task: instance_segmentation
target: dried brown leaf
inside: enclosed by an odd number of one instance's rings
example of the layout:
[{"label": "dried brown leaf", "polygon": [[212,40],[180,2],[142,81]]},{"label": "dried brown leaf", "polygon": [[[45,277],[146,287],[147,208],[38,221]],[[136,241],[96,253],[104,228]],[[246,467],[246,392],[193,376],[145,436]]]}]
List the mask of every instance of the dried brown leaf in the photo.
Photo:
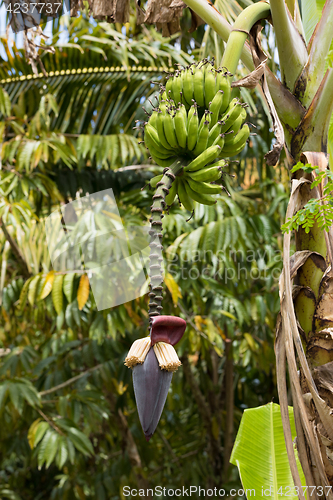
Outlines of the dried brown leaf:
[{"label": "dried brown leaf", "polygon": [[[307,351],[313,361],[314,364],[319,366],[333,361],[333,328],[324,330],[316,334],[311,337],[307,346]],[[331,438],[333,440],[333,433]]]},{"label": "dried brown leaf", "polygon": [[181,2],[175,3],[174,4],[175,0],[149,0],[148,3],[145,17],[144,22],[150,24],[155,23],[158,29],[162,28],[162,32],[163,36],[169,36],[175,32],[179,31],[180,27],[179,20],[182,14],[183,9],[185,5]]},{"label": "dried brown leaf", "polygon": [[332,393],[333,395],[333,362],[329,362],[329,363],[319,366],[314,369],[314,378],[318,387],[322,387],[326,389]]},{"label": "dried brown leaf", "polygon": [[198,14],[197,14],[191,9],[190,8],[191,16],[191,27],[189,31],[189,33],[191,33],[195,31],[198,27],[206,23],[205,22]]},{"label": "dried brown leaf", "polygon": [[109,22],[125,23],[129,21],[129,14],[130,0],[90,0],[90,6],[94,19],[104,20],[106,17]]},{"label": "dried brown leaf", "polygon": [[[282,149],[284,145],[284,131],[281,122],[277,113],[269,90],[264,71],[261,79],[262,83],[262,87],[270,112],[273,123],[274,132],[276,140],[271,151],[270,151],[264,156],[268,165],[272,166],[276,165],[279,160]],[[260,34],[262,27],[260,23],[256,23],[251,30],[250,35],[250,44],[253,60],[256,67],[258,67],[262,64],[264,69],[267,57],[262,48],[260,38]]]},{"label": "dried brown leaf", "polygon": [[267,59],[267,58],[259,64],[256,68],[255,70],[254,70],[243,78],[239,80],[232,83],[230,87],[243,87],[253,89],[259,84],[262,79],[263,76],[265,71],[265,66]]}]

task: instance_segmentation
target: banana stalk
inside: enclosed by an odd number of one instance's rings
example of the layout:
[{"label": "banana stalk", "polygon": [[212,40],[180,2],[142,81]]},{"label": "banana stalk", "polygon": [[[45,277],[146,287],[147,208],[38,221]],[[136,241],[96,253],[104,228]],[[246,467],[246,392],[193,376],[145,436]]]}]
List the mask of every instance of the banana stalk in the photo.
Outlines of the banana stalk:
[{"label": "banana stalk", "polygon": [[177,159],[170,167],[165,169],[163,177],[156,185],[157,189],[153,197],[153,203],[151,207],[151,229],[150,234],[151,238],[150,245],[150,261],[149,270],[150,281],[149,304],[149,314],[150,326],[152,323],[152,318],[161,314],[162,306],[162,294],[163,288],[162,284],[163,280],[161,263],[163,259],[161,254],[162,246],[162,225],[163,211],[166,204],[165,199],[174,180],[177,173],[182,169],[182,163]]},{"label": "banana stalk", "polygon": [[232,28],[222,60],[221,65],[227,68],[231,73],[235,73],[243,50],[243,48],[249,32],[254,24],[260,20],[267,18],[270,14],[270,5],[265,2],[261,1],[251,5],[245,9],[243,11],[236,20]]}]

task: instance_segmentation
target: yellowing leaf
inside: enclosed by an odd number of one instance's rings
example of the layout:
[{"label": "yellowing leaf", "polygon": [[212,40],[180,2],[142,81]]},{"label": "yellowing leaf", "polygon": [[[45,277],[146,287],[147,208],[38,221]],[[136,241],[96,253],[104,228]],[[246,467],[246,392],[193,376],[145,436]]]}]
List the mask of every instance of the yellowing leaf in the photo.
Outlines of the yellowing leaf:
[{"label": "yellowing leaf", "polygon": [[49,294],[51,292],[54,280],[54,269],[47,274],[42,292],[39,298],[42,300],[46,298]]},{"label": "yellowing leaf", "polygon": [[19,301],[19,313],[21,314],[23,312],[26,302],[28,294],[30,282],[32,281],[33,277],[32,277],[28,279],[24,284],[21,291]]},{"label": "yellowing leaf", "polygon": [[215,345],[213,346],[215,351],[219,357],[222,357],[223,355],[223,350],[218,347],[218,346]]},{"label": "yellowing leaf", "polygon": [[216,326],[218,331],[223,340],[225,340],[227,338],[223,330],[217,325]]},{"label": "yellowing leaf", "polygon": [[75,273],[67,273],[64,277],[63,286],[63,290],[66,297],[69,303],[73,302],[72,301],[73,283],[75,277]]},{"label": "yellowing leaf", "polygon": [[207,330],[206,330],[208,338],[210,342],[215,342],[217,334],[217,331],[215,326],[212,320],[208,318],[205,321],[205,322],[207,326]]},{"label": "yellowing leaf", "polygon": [[170,273],[166,273],[164,280],[165,283],[167,287],[171,294],[174,305],[177,306],[179,297],[180,298],[182,298],[181,290],[171,274]]},{"label": "yellowing leaf", "polygon": [[199,331],[202,331],[201,324],[206,322],[204,320],[200,315],[196,315],[194,318],[194,320],[196,327]]},{"label": "yellowing leaf", "polygon": [[28,441],[31,449],[35,448],[34,447],[35,437],[36,433],[39,423],[41,420],[41,418],[39,418],[33,422],[30,427],[28,431]]},{"label": "yellowing leaf", "polygon": [[82,310],[88,299],[89,295],[89,280],[87,275],[83,274],[80,279],[77,295],[78,305],[79,310]]},{"label": "yellowing leaf", "polygon": [[254,339],[253,338],[249,333],[244,333],[244,336],[249,346],[252,351],[256,351],[258,350],[258,346]]},{"label": "yellowing leaf", "polygon": [[33,306],[35,301],[37,288],[39,281],[41,278],[41,276],[39,275],[35,275],[37,276],[33,277],[29,284],[28,299],[30,304]]},{"label": "yellowing leaf", "polygon": [[62,275],[56,275],[54,278],[52,289],[52,300],[56,311],[58,315],[62,312],[63,304],[63,291],[62,293],[63,280],[64,276]]},{"label": "yellowing leaf", "polygon": [[134,311],[129,303],[125,303],[124,306],[129,316],[132,320],[136,326],[138,326],[142,324],[143,322],[139,315]]},{"label": "yellowing leaf", "polygon": [[121,395],[125,392],[128,386],[128,384],[125,385],[124,386],[123,381],[118,382],[115,378],[112,378],[112,381],[118,394]]}]

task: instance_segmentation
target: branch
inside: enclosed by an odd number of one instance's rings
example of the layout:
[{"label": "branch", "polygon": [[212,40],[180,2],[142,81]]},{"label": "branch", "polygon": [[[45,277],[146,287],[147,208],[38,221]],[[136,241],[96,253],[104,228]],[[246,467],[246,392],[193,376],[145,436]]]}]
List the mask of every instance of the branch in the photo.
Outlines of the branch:
[{"label": "branch", "polygon": [[74,377],[50,389],[43,391],[42,390],[39,394],[41,398],[42,397],[51,393],[55,392],[64,388],[85,376],[99,369],[103,366],[103,364],[99,364]]},{"label": "branch", "polygon": [[6,239],[9,243],[13,253],[17,259],[18,262],[22,270],[22,273],[25,278],[29,278],[31,276],[31,272],[30,272],[26,262],[21,253],[15,241],[11,236],[8,231],[6,227],[2,217],[0,217],[0,225]]},{"label": "branch", "polygon": [[58,433],[63,436],[64,434],[58,426],[50,419],[43,413],[43,411],[37,408],[37,411],[48,424]]}]

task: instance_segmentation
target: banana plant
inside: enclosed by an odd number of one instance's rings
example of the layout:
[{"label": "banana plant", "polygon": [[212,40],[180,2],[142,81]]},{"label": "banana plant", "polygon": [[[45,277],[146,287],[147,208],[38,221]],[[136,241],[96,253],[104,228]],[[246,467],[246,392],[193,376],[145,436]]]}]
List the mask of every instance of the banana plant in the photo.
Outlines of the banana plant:
[{"label": "banana plant", "polygon": [[[333,69],[330,64],[333,29],[333,0],[327,0],[321,14],[309,15],[309,1],[301,1],[302,13],[296,0],[275,0],[270,3],[260,1],[246,8],[238,17],[232,26],[222,17],[212,3],[205,0],[186,0],[185,3],[227,43],[221,62],[225,78],[230,79],[241,59],[251,73],[232,85],[253,88],[259,84],[270,108],[276,139],[273,149],[266,156],[267,164],[277,165],[283,146],[290,170],[291,194],[286,216],[289,221],[299,210],[307,208],[311,218],[311,204],[316,207],[316,213],[323,214],[331,207],[326,207],[325,184],[329,175],[328,152],[329,127],[333,109]],[[284,266],[280,282],[281,313],[276,330],[276,353],[278,386],[285,440],[293,478],[299,498],[305,498],[296,462],[288,413],[286,371],[287,360],[297,435],[297,449],[308,486],[316,486],[314,497],[332,498],[333,464],[332,458],[333,440],[333,411],[332,384],[333,362],[332,269],[333,243],[332,230],[320,217],[312,218],[312,223],[302,220],[295,227],[296,252],[291,256],[291,234],[287,231],[284,236]],[[201,142],[213,129],[205,124],[216,117],[205,99],[209,94],[212,107],[215,97],[204,87],[203,80],[208,83],[214,79],[201,65],[176,72],[171,78],[172,84],[162,92],[162,103],[151,116],[145,130],[145,141],[155,161],[165,167],[164,177],[158,181],[153,206],[152,224],[161,227],[160,219],[166,194],[171,202],[177,192],[185,207],[192,208],[192,199],[205,204],[205,190],[197,188],[195,193],[192,175],[217,158],[223,151],[224,143],[219,153],[207,139],[201,151]],[[279,75],[272,73],[267,64],[267,57],[261,48],[260,35],[262,24],[270,21],[273,25],[279,58]],[[190,108],[191,87],[197,105],[212,111],[199,122],[195,119],[196,105]],[[192,150],[192,120],[199,132]],[[159,314],[160,302],[153,300],[151,315]],[[160,121],[164,124],[164,137],[157,127]],[[226,148],[225,153],[237,153],[238,149]],[[177,134],[172,133],[170,116]],[[292,169],[298,161],[303,166]],[[172,192],[171,184],[179,187]],[[152,129],[155,122],[157,134]],[[195,152],[192,157],[187,150]],[[229,118],[223,115],[223,122]]]}]

